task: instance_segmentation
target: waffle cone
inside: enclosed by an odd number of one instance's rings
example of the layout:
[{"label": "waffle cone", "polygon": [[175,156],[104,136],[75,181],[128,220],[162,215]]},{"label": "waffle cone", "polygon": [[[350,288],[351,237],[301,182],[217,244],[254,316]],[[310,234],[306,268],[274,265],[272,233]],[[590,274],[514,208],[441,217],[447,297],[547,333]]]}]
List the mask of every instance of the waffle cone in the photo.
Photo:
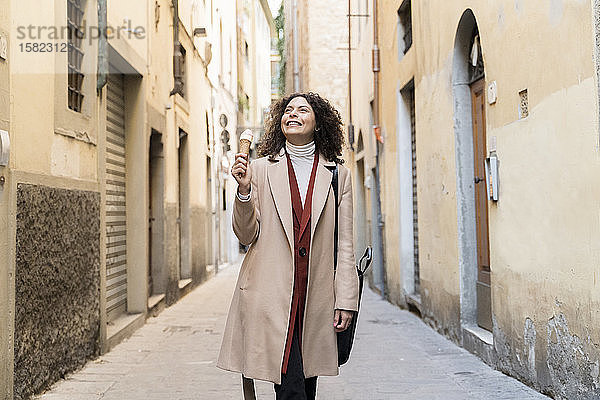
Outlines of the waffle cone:
[{"label": "waffle cone", "polygon": [[241,141],[240,139],[239,150],[240,153],[249,154],[250,149],[251,141],[244,139],[242,139]]}]

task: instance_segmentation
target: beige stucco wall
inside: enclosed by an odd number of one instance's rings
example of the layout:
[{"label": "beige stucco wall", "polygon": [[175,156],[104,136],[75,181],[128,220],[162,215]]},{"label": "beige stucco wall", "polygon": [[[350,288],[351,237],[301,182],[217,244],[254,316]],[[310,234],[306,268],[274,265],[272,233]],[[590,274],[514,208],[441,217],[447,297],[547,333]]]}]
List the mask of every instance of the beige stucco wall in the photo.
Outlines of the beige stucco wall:
[{"label": "beige stucco wall", "polygon": [[[593,13],[589,2],[549,2],[503,1],[493,5],[470,1],[413,2],[413,48],[398,62],[396,6],[380,2],[380,39],[382,50],[382,124],[385,140],[383,200],[386,225],[387,284],[392,298],[402,298],[400,261],[395,250],[399,238],[393,227],[399,220],[395,193],[399,190],[395,161],[397,157],[397,92],[415,76],[420,261],[424,314],[439,329],[460,341],[460,282],[457,217],[457,181],[452,84],[454,42],[459,19],[467,7],[472,10],[479,26],[487,83],[497,81],[498,99],[494,105],[486,104],[488,150],[495,137],[500,165],[500,200],[489,206],[490,244],[493,312],[495,319],[494,339],[500,368],[544,388],[563,394],[558,366],[574,362],[585,375],[599,358],[595,347],[600,343],[597,256],[599,250],[598,189],[594,184],[599,173],[597,99],[594,60]],[[529,117],[518,120],[519,91],[526,88],[529,94]],[[562,356],[552,349],[555,342],[565,346]],[[572,378],[597,380],[592,371],[591,376]],[[580,350],[583,355],[576,362],[574,353]],[[537,341],[531,342],[531,332],[537,332]],[[585,338],[578,346],[574,337]]]},{"label": "beige stucco wall", "polygon": [[[193,28],[205,27],[210,31],[210,6],[184,1],[179,1],[179,41],[186,50],[185,67],[185,97],[170,94],[174,86],[173,74],[173,14],[170,0],[160,1],[158,24],[152,22],[151,27],[148,74],[150,78],[147,102],[150,112],[154,117],[148,121],[147,136],[153,128],[162,134],[164,169],[164,254],[167,283],[167,303],[173,302],[177,296],[177,284],[180,277],[180,257],[185,260],[196,283],[206,278],[204,271],[209,260],[206,236],[211,233],[206,231],[207,207],[205,194],[208,189],[206,178],[206,156],[209,152],[207,144],[206,112],[210,117],[211,89],[206,66],[206,38],[193,38]],[[179,163],[179,128],[187,133],[187,199],[180,198]],[[181,222],[178,222],[180,204],[189,205],[189,209],[181,208]],[[179,226],[184,233],[184,240],[179,243]],[[156,9],[151,9],[152,21],[156,21]]]},{"label": "beige stucco wall", "polygon": [[[371,238],[373,217],[371,206],[374,198],[372,174],[371,170],[375,165],[375,136],[372,129],[372,119],[370,103],[373,99],[373,78],[371,58],[371,52],[373,44],[373,26],[372,17],[352,17],[352,79],[352,108],[354,131],[354,152],[348,151],[344,154],[352,169],[355,208],[354,215],[355,252],[357,257],[361,257],[366,245],[373,243]],[[372,15],[372,1],[366,2],[359,0],[352,0],[352,10],[354,14],[365,15]],[[359,173],[356,161],[362,162],[364,171]],[[358,148],[359,139],[362,135],[363,151]],[[345,112],[346,126],[349,121],[349,112]]]},{"label": "beige stucco wall", "polygon": [[[206,112],[211,117],[211,86],[207,74],[207,66],[204,57],[204,43],[198,39],[194,43],[187,34],[181,39],[187,50],[188,71],[189,77],[187,81],[188,91],[188,108],[187,113],[178,107],[174,108],[180,125],[187,124],[185,128],[188,133],[189,175],[189,204],[191,208],[190,221],[191,227],[190,240],[192,260],[195,268],[202,269],[212,262],[207,256],[210,252],[204,239],[209,232],[205,231],[205,221],[211,219],[207,202],[206,192],[210,187],[210,183],[206,179],[207,173],[206,158],[210,151],[207,144],[207,137],[211,135],[206,126]],[[207,3],[207,12],[211,11]],[[177,154],[175,153],[175,161],[177,161]],[[177,164],[174,171],[177,172]]]},{"label": "beige stucco wall", "polygon": [[[173,88],[173,77],[171,73],[165,73],[165,71],[172,71],[173,65],[173,36],[171,28],[173,23],[172,13],[170,12],[171,2],[167,0],[158,0],[158,16],[154,7],[150,11],[154,23],[150,23],[148,62],[149,61],[148,71],[149,75],[149,90],[147,98],[150,107],[154,109],[157,114],[161,114],[164,117],[166,106],[170,105],[169,98],[169,93]],[[157,122],[151,127],[164,134],[164,126]]]},{"label": "beige stucco wall", "polygon": [[[95,145],[97,141],[96,122],[95,77],[91,76],[84,80],[85,99],[82,113],[73,112],[67,108],[66,52],[22,52],[18,44],[30,42],[37,42],[47,39],[47,33],[43,33],[39,39],[37,31],[32,38],[28,35],[21,39],[14,41],[10,49],[12,78],[11,87],[18,95],[13,97],[12,122],[17,134],[13,136],[14,160],[14,169],[45,175],[50,175],[92,181],[97,180],[97,150]],[[24,2],[13,2],[11,9],[12,23],[12,34],[16,36],[18,26],[53,27],[66,26],[66,8],[58,4],[32,2],[28,7]],[[90,65],[96,65],[97,49],[96,41],[86,42],[84,46],[85,53],[83,70],[90,72]],[[97,18],[95,4],[88,4],[86,10],[87,26],[95,26]],[[36,9],[37,13],[31,14],[30,9]]]},{"label": "beige stucco wall", "polygon": [[[132,2],[108,2],[108,25],[115,30],[131,21],[131,28],[142,27],[137,37],[124,31],[109,38],[111,61],[119,60],[119,66],[125,68],[126,103],[127,193],[128,312],[141,314],[141,322],[147,312],[148,224],[149,139],[152,128],[163,134],[165,165],[164,209],[168,217],[167,228],[173,230],[177,225],[176,207],[179,200],[178,149],[178,127],[188,132],[190,213],[192,256],[198,270],[193,277],[196,284],[208,277],[199,270],[206,265],[205,255],[210,251],[204,221],[211,216],[206,214],[207,173],[206,169],[207,139],[206,113],[211,109],[211,87],[206,74],[205,43],[198,39],[192,40],[189,36],[193,27],[202,26],[211,19],[193,21],[190,1],[182,1],[180,38],[187,51],[187,98],[183,100],[170,95],[173,85],[173,22],[171,1],[159,0],[159,20],[151,3],[138,0]],[[111,338],[106,327],[105,296],[106,290],[104,206],[106,90],[96,96],[97,39],[86,40],[83,68],[85,98],[82,113],[75,113],[67,108],[67,53],[22,53],[16,40],[10,47],[8,62],[0,60],[0,129],[8,130],[11,138],[10,170],[0,166],[0,174],[6,178],[6,183],[0,187],[0,248],[4,249],[0,258],[0,398],[12,398],[13,362],[15,246],[16,185],[21,182],[65,189],[101,192],[100,279],[100,344],[104,352],[129,333],[122,331]],[[44,3],[0,0],[0,36],[16,38],[18,26],[66,26],[66,2]],[[166,267],[178,272],[176,235],[168,235],[167,254],[170,264]],[[89,30],[97,25],[97,2],[87,2],[85,20]],[[210,14],[207,6],[197,12],[201,16]],[[175,280],[174,300],[181,296]],[[24,37],[21,42],[32,41],[36,38]]]},{"label": "beige stucco wall", "polygon": [[[13,384],[15,272],[16,222],[16,187],[18,183],[25,183],[77,190],[98,191],[97,114],[97,103],[95,95],[95,75],[86,77],[83,89],[86,95],[82,113],[76,113],[68,109],[67,98],[66,52],[23,52],[19,44],[44,41],[48,36],[18,36],[18,26],[51,27],[66,26],[66,6],[61,4],[15,1],[3,1],[0,22],[0,32],[11,39],[9,43],[8,61],[0,61],[0,128],[9,131],[11,142],[11,154],[9,168],[0,167],[0,174],[6,178],[6,182],[0,189],[0,246],[3,250],[0,262],[0,296],[2,304],[0,308],[0,360],[2,371],[0,375],[0,398],[12,399]],[[84,70],[89,72],[89,67],[96,64],[97,46],[93,40],[85,49]],[[89,3],[86,7],[87,26],[96,26],[97,14],[95,4]],[[56,40],[59,45],[64,41]]]},{"label": "beige stucco wall", "polygon": [[[13,329],[9,313],[12,308],[9,304],[12,297],[9,292],[11,285],[11,278],[9,274],[9,262],[10,258],[9,243],[9,213],[10,193],[9,188],[10,181],[9,168],[0,166],[0,175],[8,179],[7,184],[0,186],[0,399],[9,400],[8,393],[12,391],[12,362],[11,333]],[[0,60],[0,129],[10,131],[10,87],[9,60]],[[0,36],[4,37],[9,44],[10,37],[9,33],[10,29],[10,0],[1,0],[0,8],[7,12],[0,14]]]},{"label": "beige stucco wall", "polygon": [[[146,105],[146,98],[148,89],[149,15],[148,7],[139,0],[131,3],[113,2],[107,3],[107,24],[109,28],[108,45],[108,62],[124,75],[125,118],[126,180],[127,258],[127,312],[131,315],[144,316],[147,311],[148,225],[148,135],[146,131],[149,111]],[[101,352],[106,352],[123,338],[123,329],[128,327],[127,321],[109,323],[106,311],[107,290],[106,251],[106,195],[105,191],[107,147],[106,134],[107,104],[107,86],[104,87],[98,99],[98,155],[97,168],[101,196],[100,297],[100,313],[101,317],[100,336]],[[129,27],[137,33],[126,31]]]}]

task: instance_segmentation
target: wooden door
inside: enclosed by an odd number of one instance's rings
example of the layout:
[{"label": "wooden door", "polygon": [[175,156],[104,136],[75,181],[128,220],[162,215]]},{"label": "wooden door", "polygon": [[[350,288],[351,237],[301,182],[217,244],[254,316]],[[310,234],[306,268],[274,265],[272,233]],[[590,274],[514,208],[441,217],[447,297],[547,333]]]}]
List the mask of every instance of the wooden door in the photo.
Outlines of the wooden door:
[{"label": "wooden door", "polygon": [[476,218],[477,262],[478,266],[477,273],[477,320],[479,326],[490,331],[492,330],[491,306],[490,272],[489,239],[487,196],[485,174],[486,142],[485,121],[485,84],[483,78],[471,84],[472,115],[473,127],[474,171]]}]

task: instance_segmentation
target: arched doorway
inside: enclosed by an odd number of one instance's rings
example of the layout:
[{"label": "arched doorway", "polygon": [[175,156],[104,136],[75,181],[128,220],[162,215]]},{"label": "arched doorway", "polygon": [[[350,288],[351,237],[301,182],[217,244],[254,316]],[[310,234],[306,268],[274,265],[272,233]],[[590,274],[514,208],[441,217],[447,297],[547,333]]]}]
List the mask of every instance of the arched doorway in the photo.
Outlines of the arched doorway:
[{"label": "arched doorway", "polygon": [[453,63],[453,85],[455,141],[457,173],[457,193],[459,248],[459,259],[461,278],[461,321],[465,326],[476,325],[489,331],[492,329],[488,220],[484,165],[486,155],[485,92],[485,72],[478,26],[474,15],[471,10],[466,10],[460,19],[455,40]]}]

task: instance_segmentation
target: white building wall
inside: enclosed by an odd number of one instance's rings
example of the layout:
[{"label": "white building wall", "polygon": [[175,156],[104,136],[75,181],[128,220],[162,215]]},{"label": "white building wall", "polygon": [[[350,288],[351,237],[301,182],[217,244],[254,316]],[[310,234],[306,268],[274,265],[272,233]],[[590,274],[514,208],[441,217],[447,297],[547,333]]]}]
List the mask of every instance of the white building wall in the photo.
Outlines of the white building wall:
[{"label": "white building wall", "polygon": [[268,18],[263,9],[259,1],[255,1],[256,13],[256,57],[255,61],[256,65],[256,70],[257,90],[256,94],[257,98],[256,121],[263,121],[263,112],[269,107],[271,98],[271,65],[270,61],[271,49],[271,32]]},{"label": "white building wall", "polygon": [[[233,207],[234,195],[237,185],[229,173],[230,167],[233,163],[234,155],[237,150],[237,57],[236,2],[231,0],[212,3],[211,15],[209,19],[210,27],[207,31],[206,41],[211,44],[212,56],[208,69],[208,74],[211,85],[211,92],[213,106],[211,118],[214,131],[213,162],[217,169],[217,175],[213,183],[216,196],[218,200],[215,208],[218,213],[219,233],[219,263],[226,263],[235,261],[238,256],[239,245],[231,227],[231,211]],[[225,128],[229,133],[231,150],[225,154],[221,134]],[[223,128],[220,123],[220,115],[227,115],[227,125]],[[225,202],[226,208],[222,209]]]}]

